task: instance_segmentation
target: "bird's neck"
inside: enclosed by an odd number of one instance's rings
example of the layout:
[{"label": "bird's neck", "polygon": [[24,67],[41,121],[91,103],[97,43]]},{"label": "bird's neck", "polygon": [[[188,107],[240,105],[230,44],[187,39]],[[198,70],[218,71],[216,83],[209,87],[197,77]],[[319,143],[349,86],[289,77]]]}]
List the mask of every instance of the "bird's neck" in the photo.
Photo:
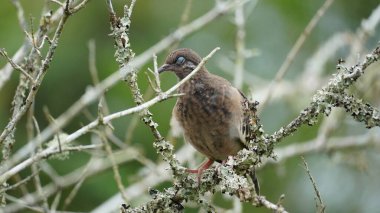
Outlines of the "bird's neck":
[{"label": "bird's neck", "polygon": [[[200,70],[195,74],[188,80],[181,85],[178,90],[179,93],[183,93],[185,97],[187,95],[189,95],[189,91],[193,91],[196,90],[196,84],[204,81],[207,80],[210,74],[206,68],[203,68]],[[184,77],[183,78],[179,78],[179,80],[183,79]]]}]

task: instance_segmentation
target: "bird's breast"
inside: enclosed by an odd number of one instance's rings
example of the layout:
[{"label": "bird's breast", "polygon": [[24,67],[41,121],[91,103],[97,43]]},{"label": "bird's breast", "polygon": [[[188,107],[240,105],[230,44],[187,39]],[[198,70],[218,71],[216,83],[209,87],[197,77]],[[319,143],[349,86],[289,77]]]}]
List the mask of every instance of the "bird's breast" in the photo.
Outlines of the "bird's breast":
[{"label": "bird's breast", "polygon": [[216,160],[223,160],[229,155],[233,155],[242,148],[241,144],[236,141],[236,136],[231,129],[232,128],[235,130],[239,124],[235,124],[235,117],[240,115],[240,108],[233,107],[233,99],[226,89],[217,89],[210,87],[206,87],[203,83],[199,83],[185,91],[180,91],[186,94],[179,98],[176,105],[174,115],[183,128],[184,134],[186,141],[192,144],[196,149],[210,158]]}]

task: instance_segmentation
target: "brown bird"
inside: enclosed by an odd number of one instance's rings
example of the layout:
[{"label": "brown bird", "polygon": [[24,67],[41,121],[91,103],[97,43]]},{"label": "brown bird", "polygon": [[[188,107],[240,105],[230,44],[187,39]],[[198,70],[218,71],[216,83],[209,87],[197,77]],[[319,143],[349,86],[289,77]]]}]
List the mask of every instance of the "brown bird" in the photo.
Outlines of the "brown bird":
[{"label": "brown bird", "polygon": [[[186,170],[191,173],[197,173],[199,180],[203,171],[211,166],[214,161],[221,162],[227,159],[228,156],[232,156],[245,147],[243,142],[245,139],[242,129],[244,113],[243,108],[243,102],[247,99],[239,90],[234,87],[225,79],[211,73],[203,66],[194,76],[179,87],[178,92],[185,95],[179,97],[173,110],[171,125],[174,129],[180,129],[183,133],[185,140],[191,144],[197,150],[210,159],[196,170],[188,169]],[[201,61],[201,57],[191,49],[184,48],[176,50],[170,53],[166,59],[165,64],[158,69],[159,73],[166,71],[173,71],[180,80],[184,78],[192,72]]]}]

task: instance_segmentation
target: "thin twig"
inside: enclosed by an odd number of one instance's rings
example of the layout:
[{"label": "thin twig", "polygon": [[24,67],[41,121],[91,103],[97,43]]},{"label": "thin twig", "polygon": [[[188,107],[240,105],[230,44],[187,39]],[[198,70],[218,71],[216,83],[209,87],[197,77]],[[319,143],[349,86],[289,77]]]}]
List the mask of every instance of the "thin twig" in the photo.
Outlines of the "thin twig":
[{"label": "thin twig", "polygon": [[[141,117],[137,114],[133,114],[131,118],[128,126],[125,132],[125,144],[131,144],[132,139],[133,137],[133,133],[137,127],[139,123],[139,118]],[[155,91],[150,87],[148,87],[143,96],[144,99],[151,99],[154,94]]]},{"label": "thin twig", "polygon": [[26,202],[22,201],[19,199],[9,195],[6,195],[6,199],[13,202],[14,203],[15,203],[20,206],[21,206],[26,209],[32,210],[32,211],[41,213],[45,213],[43,209],[40,207],[32,206],[27,204]]},{"label": "thin twig", "polygon": [[277,156],[276,161],[271,160],[267,159],[262,162],[261,166],[265,166],[268,163],[274,163],[283,162],[295,156],[304,155],[320,152],[333,152],[341,150],[354,149],[359,149],[365,147],[374,146],[378,146],[380,141],[380,134],[374,134],[371,131],[362,135],[341,137],[337,137],[328,139],[322,147],[317,143],[318,139],[314,139],[303,143],[299,142],[292,144],[282,148],[275,149]]},{"label": "thin twig", "polygon": [[300,50],[308,37],[317,24],[323,16],[324,15],[326,11],[334,1],[335,0],[325,0],[324,4],[320,7],[308,24],[297,40],[296,42],[288,54],[285,60],[278,71],[277,71],[276,75],[274,79],[271,83],[269,87],[268,93],[265,97],[261,103],[259,110],[259,111],[263,109],[266,105],[268,101],[270,101],[272,94],[274,88],[279,81],[281,81],[284,76]]},{"label": "thin twig", "polygon": [[161,85],[158,71],[157,58],[157,57],[154,53],[153,57],[153,61],[154,71],[155,80],[157,87],[158,91],[161,92]]},{"label": "thin twig", "polygon": [[12,64],[11,65],[14,69],[19,71],[25,76],[34,84],[36,84],[36,82],[34,78],[30,75],[21,67],[14,62],[13,61],[11,58],[10,59],[7,53],[4,49],[0,49],[0,55],[1,55],[7,59],[8,63]]},{"label": "thin twig", "polygon": [[[46,39],[46,34],[51,32],[54,29],[50,26],[54,26],[62,18],[63,14],[63,7],[60,7],[55,11],[48,12],[46,9],[46,5],[50,2],[45,0],[44,8],[42,11],[41,19],[39,23],[42,23],[39,29],[36,34],[37,39],[36,44],[41,43]],[[17,64],[24,60],[24,59],[28,54],[31,47],[31,43],[27,38],[22,45],[16,52],[11,59]],[[0,70],[0,90],[9,79],[13,71],[13,67],[8,63]],[[84,7],[87,1],[82,1],[82,3],[77,5],[79,6],[74,9],[75,13],[76,12]],[[75,5],[79,0],[72,0],[72,5]]]},{"label": "thin twig", "polygon": [[60,202],[61,197],[62,195],[62,191],[59,191],[54,198],[52,202],[51,207],[49,211],[49,213],[55,213],[58,211],[56,211]]},{"label": "thin twig", "polygon": [[[191,9],[193,0],[187,0],[186,3],[185,8],[183,10],[179,25],[178,26],[177,28],[184,26],[187,23],[190,16]],[[178,47],[180,40],[177,40],[168,47],[170,48],[167,48],[167,54],[172,50]]]},{"label": "thin twig", "polygon": [[34,182],[35,187],[38,193],[38,196],[42,198],[40,199],[43,201],[41,206],[44,210],[44,212],[48,212],[49,207],[47,197],[44,192],[42,188],[41,181],[38,171],[40,171],[40,169],[36,162],[34,163],[33,163],[31,167],[33,172],[38,174],[33,176]]},{"label": "thin twig", "polygon": [[14,184],[1,189],[0,188],[0,193],[1,193],[11,190],[18,188],[19,186],[25,184],[31,180],[35,175],[39,174],[39,173],[41,169],[39,167],[38,170],[34,172],[30,175],[18,182]]},{"label": "thin twig", "polygon": [[352,67],[347,68],[340,64],[337,65],[338,72],[335,76],[331,78],[328,84],[314,94],[310,103],[294,120],[287,125],[281,128],[269,137],[275,144],[285,137],[291,134],[299,128],[302,124],[314,125],[318,116],[322,114],[329,115],[332,107],[341,107],[351,114],[352,117],[357,121],[365,123],[367,128],[370,128],[376,126],[380,126],[380,110],[351,95],[347,95],[346,91],[357,79],[363,75],[368,66],[376,62],[380,57],[380,46],[378,46],[369,54],[367,54],[365,59]]},{"label": "thin twig", "polygon": [[57,4],[62,7],[64,7],[64,3],[63,3],[58,0],[48,0],[50,1]]},{"label": "thin twig", "polygon": [[301,158],[305,167],[305,169],[311,182],[313,186],[314,191],[315,191],[318,202],[317,203],[317,212],[320,213],[324,213],[325,211],[326,206],[325,206],[323,201],[321,197],[321,195],[319,191],[315,181],[313,177],[312,176],[307,163],[304,157],[302,155]]},{"label": "thin twig", "polygon": [[24,10],[19,0],[12,0],[13,5],[16,7],[17,12],[17,16],[20,26],[20,28],[24,30],[25,32],[27,28],[27,24],[26,20],[24,16]]},{"label": "thin twig", "polygon": [[89,55],[89,69],[94,86],[95,85],[99,84],[100,81],[99,80],[98,71],[96,65],[96,49],[95,40],[91,39],[88,43]]},{"label": "thin twig", "polygon": [[113,157],[112,152],[113,154],[112,149],[107,139],[102,133],[98,133],[98,134],[104,145],[105,151],[106,151],[112,165],[114,176],[115,181],[120,192],[125,203],[128,203],[130,199],[128,197],[126,193],[125,189],[119,170],[118,165],[117,165],[115,160]]},{"label": "thin twig", "polygon": [[[84,174],[87,174],[91,164],[89,162],[84,168],[82,171],[81,176],[80,176],[78,181],[76,181],[74,186],[72,190],[70,192],[65,199],[63,203],[63,210],[65,210],[71,203],[73,199],[74,199],[82,185],[86,178],[86,175]],[[92,162],[91,159],[90,162]]]},{"label": "thin twig", "polygon": [[287,213],[287,212],[283,207],[276,204],[272,203],[265,198],[266,197],[261,196],[257,196],[257,202],[261,205],[265,206],[268,209],[273,210],[273,212],[278,213]]},{"label": "thin twig", "polygon": [[[81,2],[76,5],[72,8],[70,8],[70,14],[73,14],[84,8],[90,0],[82,0]],[[75,4],[75,1],[73,1],[73,4]]]},{"label": "thin twig", "polygon": [[110,13],[115,14],[115,12],[113,8],[112,0],[107,0],[106,2],[108,10]]},{"label": "thin twig", "polygon": [[130,4],[129,9],[128,17],[131,17],[132,15],[133,10],[136,2],[136,0],[132,0]]},{"label": "thin twig", "polygon": [[[58,42],[60,38],[65,24],[68,18],[72,14],[67,12],[62,18],[59,23],[57,27],[54,35],[52,44],[48,50],[45,58],[39,70],[37,76],[29,93],[25,101],[25,105],[23,105],[20,109],[11,119],[3,131],[0,136],[0,145],[4,141],[7,136],[13,131],[16,125],[21,118],[29,108],[34,101],[36,95],[43,80],[47,70],[49,67],[55,53],[55,51],[58,46]],[[67,1],[68,6],[69,1]]]},{"label": "thin twig", "polygon": [[[75,189],[80,181],[96,175],[107,170],[113,167],[109,160],[102,154],[100,157],[94,156],[89,161],[87,164],[68,173],[62,176],[50,183],[43,186],[43,189],[47,197],[55,195],[58,191],[74,185]],[[116,164],[121,164],[135,160],[139,155],[139,150],[132,147],[128,147],[127,149],[120,150],[113,153],[114,159],[116,160]],[[40,197],[35,193],[31,193],[18,199],[23,201],[29,205],[34,205],[40,202]],[[4,209],[5,212],[20,212],[24,207],[16,204],[9,203]],[[103,144],[93,144],[88,147],[82,147],[86,150],[92,150],[94,149],[98,151],[102,151]],[[128,190],[128,194],[136,196],[136,190],[134,189],[132,190]],[[161,165],[160,169],[165,172],[165,165]],[[163,174],[163,172],[157,173],[155,172],[155,178],[157,178],[157,174]],[[186,157],[187,152],[182,152],[184,157]],[[71,149],[68,146],[67,150]],[[79,147],[76,148],[80,149]]]},{"label": "thin twig", "polygon": [[[15,174],[30,165],[44,158],[47,158],[52,155],[63,152],[70,151],[82,151],[90,149],[97,149],[102,146],[100,145],[81,145],[69,147],[62,147],[62,150],[59,150],[56,143],[55,144],[42,151],[37,153],[33,156],[27,159],[21,163],[1,175],[0,176],[0,182],[2,183]],[[69,136],[61,140],[62,145],[68,143]]]},{"label": "thin twig", "polygon": [[236,33],[235,44],[236,52],[235,61],[235,65],[234,72],[235,70],[234,79],[234,84],[236,88],[241,89],[243,84],[243,80],[245,59],[245,38],[246,34],[245,27],[244,6],[245,5],[240,5],[236,7],[235,12],[235,17]]}]

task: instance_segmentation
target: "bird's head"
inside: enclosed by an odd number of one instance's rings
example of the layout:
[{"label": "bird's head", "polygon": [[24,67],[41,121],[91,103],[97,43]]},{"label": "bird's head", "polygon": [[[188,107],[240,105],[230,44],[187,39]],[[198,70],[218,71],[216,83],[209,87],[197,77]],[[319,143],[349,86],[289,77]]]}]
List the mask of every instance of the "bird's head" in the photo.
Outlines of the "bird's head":
[{"label": "bird's head", "polygon": [[158,72],[161,73],[165,71],[171,71],[175,73],[179,79],[181,79],[185,78],[188,74],[192,72],[201,61],[201,57],[196,53],[192,50],[187,48],[182,48],[184,49],[178,49],[170,53],[166,59],[165,63],[160,67],[159,66]]}]

